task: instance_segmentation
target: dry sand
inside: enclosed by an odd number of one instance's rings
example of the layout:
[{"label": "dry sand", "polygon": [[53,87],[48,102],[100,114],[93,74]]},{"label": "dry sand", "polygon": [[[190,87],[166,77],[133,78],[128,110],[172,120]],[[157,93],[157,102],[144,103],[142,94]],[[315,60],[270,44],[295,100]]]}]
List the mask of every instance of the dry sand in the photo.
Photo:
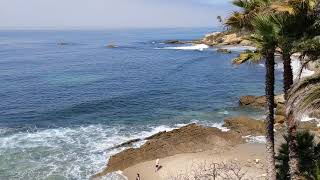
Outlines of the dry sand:
[{"label": "dry sand", "polygon": [[[137,172],[141,175],[141,180],[164,180],[169,179],[174,176],[181,172],[189,171],[196,164],[204,162],[213,162],[217,163],[221,162],[232,161],[238,162],[248,178],[249,179],[264,179],[265,171],[264,165],[265,161],[265,144],[251,144],[247,143],[245,144],[238,145],[233,148],[227,149],[220,152],[214,151],[209,151],[194,153],[180,154],[160,159],[160,163],[163,167],[157,172],[155,172],[155,160],[151,161],[144,162],[130,167],[124,170],[123,174],[128,177],[129,180],[135,180]],[[256,159],[259,159],[259,163],[255,163]]]}]

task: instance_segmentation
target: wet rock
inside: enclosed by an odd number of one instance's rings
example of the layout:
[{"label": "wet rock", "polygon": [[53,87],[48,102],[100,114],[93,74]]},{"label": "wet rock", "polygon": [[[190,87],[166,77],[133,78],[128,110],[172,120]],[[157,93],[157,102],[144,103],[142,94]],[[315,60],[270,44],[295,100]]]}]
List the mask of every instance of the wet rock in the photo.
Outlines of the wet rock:
[{"label": "wet rock", "polygon": [[218,51],[217,52],[221,53],[228,54],[232,53],[231,50],[220,48],[216,50]]},{"label": "wet rock", "polygon": [[137,138],[138,139],[133,139],[125,142],[113,147],[113,148],[110,149],[115,149],[119,148],[124,147],[132,146],[132,144],[138,142],[142,140],[143,139]]},{"label": "wet rock", "polygon": [[264,96],[255,96],[249,95],[247,96],[241,96],[239,102],[240,106],[244,106],[259,107],[265,107],[266,105],[266,97]]},{"label": "wet rock", "polygon": [[109,48],[117,48],[117,46],[113,44],[110,44],[105,47]]},{"label": "wet rock", "polygon": [[186,44],[186,42],[178,40],[167,40],[163,42],[166,44]]},{"label": "wet rock", "polygon": [[[249,95],[245,96],[241,96],[239,102],[240,106],[249,106],[257,108],[258,107],[266,107],[266,96],[258,96]],[[284,99],[283,95],[278,95],[276,96],[275,97],[275,101],[276,107],[279,103],[280,104],[284,105]]]},{"label": "wet rock", "polygon": [[61,42],[59,43],[58,44],[58,45],[63,46],[69,45],[70,44],[65,42]]},{"label": "wet rock", "polygon": [[265,122],[261,120],[257,120],[249,117],[243,116],[237,116],[239,117],[234,117],[226,118],[224,121],[224,127],[241,134],[241,136],[254,135],[264,135],[265,129]]}]

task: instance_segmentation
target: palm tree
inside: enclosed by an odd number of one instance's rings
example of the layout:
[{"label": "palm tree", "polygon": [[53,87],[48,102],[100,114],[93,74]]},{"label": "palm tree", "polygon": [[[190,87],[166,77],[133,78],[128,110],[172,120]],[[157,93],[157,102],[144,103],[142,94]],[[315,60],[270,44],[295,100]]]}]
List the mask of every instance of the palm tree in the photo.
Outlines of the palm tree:
[{"label": "palm tree", "polygon": [[265,90],[267,102],[268,111],[266,121],[266,140],[267,140],[266,144],[267,158],[266,156],[267,164],[267,172],[269,180],[275,180],[276,178],[275,158],[274,145],[274,109],[275,105],[274,98],[274,87],[275,77],[274,73],[275,61],[275,52],[277,41],[277,37],[276,39],[278,29],[274,25],[272,22],[272,16],[266,15],[257,15],[252,23],[255,30],[251,37],[251,39],[256,45],[258,49],[256,52],[247,52],[245,59],[259,59],[264,56],[265,60],[266,73],[266,77],[265,86],[266,84]]},{"label": "palm tree", "polygon": [[286,113],[290,121],[289,128],[289,153],[290,163],[289,163],[291,178],[295,180],[300,179],[299,168],[299,158],[298,149],[296,124],[301,119],[303,115],[309,115],[320,109],[320,76],[318,75],[313,77],[306,79],[294,85],[292,89],[288,93],[288,98],[286,108]]},{"label": "palm tree", "polygon": [[[313,134],[308,131],[301,131],[303,132],[298,132],[297,139],[298,143],[299,165],[299,169],[302,175],[305,179],[317,179],[318,171],[319,171],[320,159],[320,143],[316,143],[314,134]],[[276,163],[277,171],[277,179],[280,180],[290,180],[289,167],[289,137],[286,135],[284,136],[285,142],[280,145],[278,156],[277,154],[276,159],[277,165]]]},{"label": "palm tree", "polygon": [[[293,83],[293,75],[291,65],[291,56],[295,51],[294,45],[296,41],[297,42],[302,41],[302,39],[307,39],[315,35],[319,32],[319,28],[315,24],[318,18],[315,13],[316,5],[319,5],[316,0],[291,0],[287,1],[282,1],[273,3],[271,7],[277,11],[277,17],[275,22],[282,29],[280,30],[278,47],[282,50],[282,54],[284,67],[284,88],[285,100],[288,101],[288,93]],[[290,169],[291,179],[299,179],[299,167],[297,133],[297,121],[295,121],[292,113],[287,113],[286,116],[288,130],[289,146],[289,157],[290,161],[289,165]]]}]

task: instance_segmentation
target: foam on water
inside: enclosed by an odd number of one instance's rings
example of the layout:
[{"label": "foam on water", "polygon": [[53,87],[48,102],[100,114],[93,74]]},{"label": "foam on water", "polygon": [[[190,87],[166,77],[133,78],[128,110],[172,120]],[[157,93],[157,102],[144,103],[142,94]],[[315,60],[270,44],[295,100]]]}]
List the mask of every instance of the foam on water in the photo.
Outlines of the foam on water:
[{"label": "foam on water", "polygon": [[196,45],[182,46],[174,47],[170,47],[156,48],[157,49],[165,49],[180,50],[194,50],[203,51],[204,49],[208,49],[209,47],[208,45],[202,44],[194,44]]},{"label": "foam on water", "polygon": [[242,52],[248,50],[252,51],[256,50],[256,48],[252,46],[242,46],[236,45],[238,46],[233,46],[227,45],[229,46],[224,46],[220,47],[220,48],[229,50],[237,52]]},{"label": "foam on water", "polygon": [[[141,138],[149,136],[161,131],[166,131],[174,129],[167,126],[150,127],[149,130],[138,132],[132,132],[129,134],[120,133],[122,128],[113,127],[102,125],[91,125],[86,127],[49,129],[41,130],[37,130],[33,132],[20,132],[9,135],[5,135],[5,130],[1,128],[0,145],[0,160],[6,159],[6,162],[12,162],[0,165],[0,170],[8,171],[13,168],[16,170],[11,172],[10,177],[14,177],[26,179],[32,179],[37,178],[41,179],[50,178],[55,178],[59,177],[63,179],[87,179],[94,174],[98,172],[105,166],[108,157],[124,149],[122,148],[107,150],[119,144],[135,138]],[[137,148],[144,143],[143,141],[133,145]]]},{"label": "foam on water", "polygon": [[[299,77],[302,66],[301,62],[297,56],[294,55],[290,58],[292,58],[291,64],[293,73],[294,79],[298,79]],[[301,78],[311,76],[316,72],[310,70],[306,68],[304,68],[301,73]],[[282,62],[278,62],[275,67],[276,69],[280,71],[284,71],[283,63]],[[265,65],[263,64],[259,64],[260,66],[265,67]]]}]

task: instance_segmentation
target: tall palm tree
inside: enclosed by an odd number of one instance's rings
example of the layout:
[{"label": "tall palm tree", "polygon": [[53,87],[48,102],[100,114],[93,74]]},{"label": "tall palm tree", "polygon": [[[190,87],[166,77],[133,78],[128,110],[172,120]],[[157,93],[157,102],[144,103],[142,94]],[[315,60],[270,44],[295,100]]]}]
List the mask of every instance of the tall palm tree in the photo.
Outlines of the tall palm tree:
[{"label": "tall palm tree", "polygon": [[274,56],[277,43],[277,39],[278,29],[272,21],[273,17],[268,14],[266,10],[271,0],[236,0],[232,3],[243,10],[240,12],[234,12],[232,16],[227,20],[226,25],[235,29],[239,31],[243,31],[243,30],[251,32],[252,34],[250,39],[255,43],[257,47],[257,51],[253,52],[247,52],[246,54],[242,54],[243,57],[238,58],[233,62],[240,63],[244,62],[250,59],[260,59],[264,56],[265,60],[266,74],[265,89],[268,111],[266,121],[266,150],[267,158],[266,156],[267,164],[267,175],[269,180],[276,180],[275,154],[274,149],[274,109],[275,105],[274,98],[274,86],[275,78],[274,74],[275,60],[275,56]]},{"label": "tall palm tree", "polygon": [[256,45],[260,53],[265,59],[266,74],[265,78],[265,90],[267,102],[268,111],[266,121],[266,146],[267,158],[266,156],[267,164],[267,175],[269,180],[275,180],[276,178],[275,158],[274,145],[274,109],[275,105],[274,98],[274,87],[275,77],[274,73],[275,61],[275,51],[277,43],[277,39],[278,29],[272,22],[272,16],[268,15],[257,15],[252,23],[255,30],[254,34],[251,36],[252,40]]},{"label": "tall palm tree", "polygon": [[[315,11],[316,9],[316,5],[319,5],[318,0],[291,0],[287,1],[282,1],[274,2],[271,7],[277,11],[277,17],[275,22],[281,28],[279,36],[279,41],[278,45],[282,51],[283,62],[284,66],[284,88],[285,100],[288,101],[288,93],[293,83],[293,75],[291,65],[291,56],[295,51],[294,45],[296,41],[297,42],[302,41],[302,39],[307,39],[315,35],[319,32],[319,28],[315,25],[317,18]],[[300,179],[299,174],[299,158],[298,153],[297,130],[297,122],[294,118],[294,115],[290,112],[286,114],[286,116],[288,130],[289,146],[289,160],[290,158],[289,166],[291,179]]]}]

